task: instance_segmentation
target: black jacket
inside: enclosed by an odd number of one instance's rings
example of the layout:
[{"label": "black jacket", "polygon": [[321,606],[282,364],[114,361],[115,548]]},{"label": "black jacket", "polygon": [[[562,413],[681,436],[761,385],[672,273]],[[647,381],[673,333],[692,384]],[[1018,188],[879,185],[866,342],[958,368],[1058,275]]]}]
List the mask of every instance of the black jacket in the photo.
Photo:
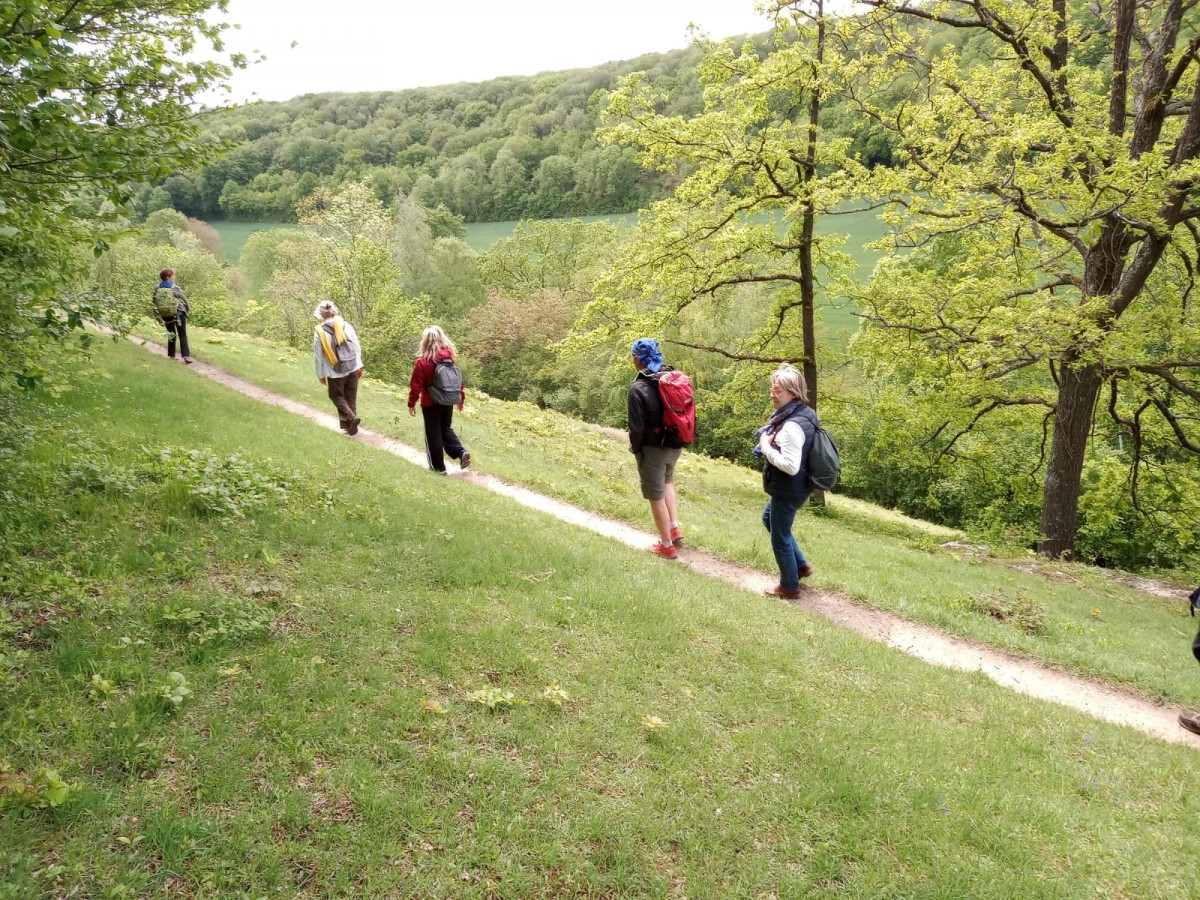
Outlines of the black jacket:
[{"label": "black jacket", "polygon": [[763,467],[763,489],[769,496],[793,500],[805,500],[811,492],[808,480],[808,452],[819,424],[816,414],[808,405],[801,403],[794,413],[785,421],[794,422],[799,425],[804,434],[805,442],[800,468],[795,475],[789,475],[764,460]]},{"label": "black jacket", "polygon": [[673,369],[664,365],[657,374],[651,375],[641,371],[630,385],[627,398],[630,448],[633,454],[639,453],[643,446],[665,447],[672,450],[686,446],[674,435],[667,436],[664,430],[663,413],[663,404],[657,383],[658,376]]}]

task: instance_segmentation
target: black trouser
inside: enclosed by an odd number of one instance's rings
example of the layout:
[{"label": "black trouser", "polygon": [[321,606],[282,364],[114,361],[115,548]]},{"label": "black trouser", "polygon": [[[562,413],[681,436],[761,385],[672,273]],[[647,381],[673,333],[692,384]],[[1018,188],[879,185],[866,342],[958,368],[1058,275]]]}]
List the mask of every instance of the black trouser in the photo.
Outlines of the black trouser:
[{"label": "black trouser", "polygon": [[439,472],[445,472],[445,462],[444,455],[449,455],[452,459],[461,460],[464,449],[458,437],[452,428],[453,407],[448,405],[421,406],[424,423],[427,457],[430,468]]},{"label": "black trouser", "polygon": [[163,324],[168,332],[167,352],[168,358],[175,358],[176,352],[176,337],[177,334],[183,358],[190,358],[190,351],[186,328],[186,319],[182,317],[163,318]]},{"label": "black trouser", "polygon": [[338,411],[340,428],[345,431],[350,431],[352,421],[357,418],[356,407],[356,402],[359,377],[356,372],[344,377],[330,377],[326,378],[328,395]]}]

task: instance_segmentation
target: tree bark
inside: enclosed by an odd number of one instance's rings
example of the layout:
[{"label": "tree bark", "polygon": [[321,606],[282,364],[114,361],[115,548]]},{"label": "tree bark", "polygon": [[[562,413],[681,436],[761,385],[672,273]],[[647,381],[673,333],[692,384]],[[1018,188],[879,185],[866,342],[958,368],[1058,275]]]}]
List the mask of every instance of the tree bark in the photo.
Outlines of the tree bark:
[{"label": "tree bark", "polygon": [[1091,364],[1083,366],[1064,365],[1060,372],[1060,381],[1052,439],[1044,485],[1041,521],[1042,539],[1038,547],[1039,552],[1057,558],[1072,559],[1074,555],[1082,466],[1092,423],[1094,410],[1102,380],[1099,365]]}]

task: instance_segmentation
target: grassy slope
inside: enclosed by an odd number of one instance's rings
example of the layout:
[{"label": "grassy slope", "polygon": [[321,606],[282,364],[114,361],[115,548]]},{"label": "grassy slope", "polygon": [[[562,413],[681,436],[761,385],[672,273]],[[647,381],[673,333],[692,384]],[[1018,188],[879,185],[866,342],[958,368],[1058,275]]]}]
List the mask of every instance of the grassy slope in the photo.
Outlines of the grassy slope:
[{"label": "grassy slope", "polygon": [[[906,523],[904,517],[835,497],[830,516],[806,508],[797,520],[797,535],[817,569],[814,583],[920,622],[1088,675],[1121,683],[1153,697],[1200,706],[1200,679],[1187,648],[1193,628],[1185,602],[1155,597],[1123,586],[1086,567],[1064,565],[1047,570],[1049,578],[989,562],[961,559],[937,547],[954,533]],[[649,530],[648,510],[638,492],[633,462],[625,447],[567,418],[522,404],[504,403],[475,395],[456,421],[478,468]],[[678,477],[682,517],[692,544],[772,573],[775,564],[759,516],[764,498],[757,475],[726,463],[685,454]],[[328,403],[312,375],[308,356],[236,335],[197,332],[195,353],[257,384],[322,408]],[[405,393],[366,379],[360,407],[366,426],[421,446],[420,421],[408,418]],[[1027,601],[1045,610],[1045,630],[1033,635],[979,612],[976,600]]]},{"label": "grassy slope", "polygon": [[[61,808],[0,816],[0,896],[168,894],[175,896],[823,896],[1191,896],[1199,890],[1200,812],[1191,785],[1195,754],[883,649],[817,619],[524,510],[454,479],[443,479],[240,396],[124,344],[104,344],[99,357],[114,378],[83,377],[53,417],[31,411],[4,435],[5,463],[39,501],[17,507],[3,557],[9,602],[15,571],[34,567],[63,587],[40,595],[48,616],[26,618],[22,656],[0,684],[0,774],[53,765],[81,787]],[[109,473],[135,469],[159,445],[208,448],[298,476],[291,502],[234,523],[198,516],[177,491],[140,480],[129,498],[76,490],[61,473],[85,457]],[[603,446],[529,432],[544,418],[487,404],[463,428],[488,468],[516,468],[523,457],[564,485],[593,482]],[[257,608],[275,619],[269,637],[200,643],[163,615],[162,606]],[[171,671],[183,672],[195,692],[176,717],[135,702]],[[491,713],[467,698],[487,685],[530,703]],[[732,539],[728,512],[721,523],[689,518],[695,538],[712,544]],[[85,689],[93,673],[112,679],[118,692],[102,702]],[[690,461],[684,482],[695,486],[721,468]],[[571,696],[561,710],[537,699],[554,682]],[[338,480],[338,508],[322,510],[317,487]],[[741,481],[720,472],[730,502],[743,503]],[[587,457],[570,476],[558,459],[576,450]],[[667,728],[649,733],[639,723],[650,714],[666,720]],[[489,437],[499,416],[509,416],[507,440]],[[280,388],[305,366],[272,370]],[[629,499],[616,487],[599,495],[620,507]],[[270,360],[242,353],[237,359],[266,371]],[[382,424],[375,391],[363,403]]]}]

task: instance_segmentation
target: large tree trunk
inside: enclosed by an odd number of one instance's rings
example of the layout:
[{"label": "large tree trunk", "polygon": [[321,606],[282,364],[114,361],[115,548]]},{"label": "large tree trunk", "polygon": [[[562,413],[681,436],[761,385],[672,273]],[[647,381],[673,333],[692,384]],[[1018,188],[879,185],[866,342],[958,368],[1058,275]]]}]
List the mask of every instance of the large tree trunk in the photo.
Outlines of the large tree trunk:
[{"label": "large tree trunk", "polygon": [[1042,540],[1037,549],[1050,557],[1073,558],[1074,552],[1082,467],[1101,381],[1099,367],[1093,364],[1084,366],[1064,365],[1061,370],[1052,441],[1044,485],[1041,525]]}]

